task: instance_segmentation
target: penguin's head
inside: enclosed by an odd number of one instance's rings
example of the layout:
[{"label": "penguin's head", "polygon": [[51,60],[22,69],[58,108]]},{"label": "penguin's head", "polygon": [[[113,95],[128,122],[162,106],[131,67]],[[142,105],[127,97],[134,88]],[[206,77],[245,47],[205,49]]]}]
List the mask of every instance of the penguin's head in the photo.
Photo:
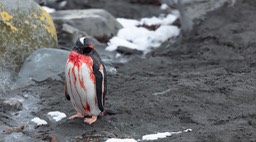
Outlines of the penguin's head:
[{"label": "penguin's head", "polygon": [[88,37],[83,37],[79,38],[76,42],[76,44],[74,48],[72,49],[75,51],[81,54],[86,54],[91,52],[94,47],[90,38]]}]

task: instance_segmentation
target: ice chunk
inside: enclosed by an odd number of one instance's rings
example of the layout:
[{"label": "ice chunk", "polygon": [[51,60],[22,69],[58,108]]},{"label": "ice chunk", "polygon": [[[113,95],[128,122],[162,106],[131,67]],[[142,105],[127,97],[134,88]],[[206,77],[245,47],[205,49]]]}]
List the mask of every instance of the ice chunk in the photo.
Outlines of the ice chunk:
[{"label": "ice chunk", "polygon": [[45,120],[38,118],[40,117],[36,117],[30,120],[38,125],[47,125],[47,122]]},{"label": "ice chunk", "polygon": [[66,114],[62,112],[56,111],[51,111],[53,112],[48,112],[47,116],[48,115],[52,117],[52,119],[53,119],[57,122],[66,117]]}]

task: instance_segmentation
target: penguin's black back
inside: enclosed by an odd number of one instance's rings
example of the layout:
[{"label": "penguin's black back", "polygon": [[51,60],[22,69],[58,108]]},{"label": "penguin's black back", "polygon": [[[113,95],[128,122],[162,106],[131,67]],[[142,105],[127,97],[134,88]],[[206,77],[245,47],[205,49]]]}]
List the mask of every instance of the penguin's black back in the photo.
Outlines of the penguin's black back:
[{"label": "penguin's black back", "polygon": [[[90,56],[92,58],[93,62],[93,71],[95,76],[96,84],[96,89],[98,104],[99,109],[103,112],[104,110],[105,97],[107,93],[107,80],[105,67],[100,57],[95,49],[91,49],[93,50],[87,55]],[[103,97],[102,95],[102,80],[104,80],[104,88]],[[102,75],[101,71],[100,73],[100,67],[102,64],[103,70],[104,75]],[[103,98],[103,102],[102,100]]]}]

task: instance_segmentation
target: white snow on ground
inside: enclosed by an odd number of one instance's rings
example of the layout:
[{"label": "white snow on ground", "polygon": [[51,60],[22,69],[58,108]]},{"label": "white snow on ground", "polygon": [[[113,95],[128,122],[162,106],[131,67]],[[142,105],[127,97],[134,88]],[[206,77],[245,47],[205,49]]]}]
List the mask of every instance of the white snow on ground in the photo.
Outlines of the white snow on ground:
[{"label": "white snow on ground", "polygon": [[48,123],[44,120],[39,118],[40,117],[36,117],[30,120],[38,125],[46,125]]},{"label": "white snow on ground", "polygon": [[56,10],[55,9],[44,6],[41,7],[48,13],[54,13]]},{"label": "white snow on ground", "polygon": [[48,115],[51,116],[56,122],[61,120],[62,119],[66,117],[66,114],[62,112],[56,111],[51,111],[53,112],[48,112],[47,116]]},{"label": "white snow on ground", "polygon": [[191,129],[186,129],[186,130],[175,132],[166,132],[162,133],[152,134],[144,135],[142,138],[142,140],[156,140],[161,138],[165,138],[170,136],[175,135],[186,132],[190,132],[193,130]]},{"label": "white snow on ground", "polygon": [[138,45],[136,45],[126,40],[119,37],[114,37],[108,42],[112,43],[106,48],[106,50],[111,51],[112,51],[116,50],[118,46],[123,46],[128,47],[132,49],[136,49],[139,48]]},{"label": "white snow on ground", "polygon": [[134,139],[121,139],[115,138],[111,138],[105,141],[106,142],[138,142]]},{"label": "white snow on ground", "polygon": [[173,135],[181,134],[182,133],[190,132],[193,130],[191,129],[186,129],[186,130],[175,132],[167,132],[152,134],[145,135],[141,138],[143,139],[134,140],[136,139],[123,139],[115,138],[111,138],[105,141],[106,142],[131,142],[144,141],[148,141],[155,140],[163,138],[169,137]]},{"label": "white snow on ground", "polygon": [[160,8],[161,10],[165,10],[169,9],[169,7],[166,3],[162,3],[164,4],[161,4]]},{"label": "white snow on ground", "polygon": [[[106,50],[111,51],[112,51],[116,50],[118,46],[124,46],[133,49],[141,50],[146,52],[153,48],[157,48],[158,47],[165,41],[173,37],[177,37],[180,33],[180,29],[176,26],[171,25],[177,18],[178,17],[171,14],[169,14],[165,17],[161,17],[143,18],[139,21],[135,20],[121,18],[117,18],[118,22],[120,22],[123,27],[123,28],[118,31],[117,36],[116,36],[109,40]],[[141,25],[154,26],[159,26],[159,28],[154,31],[151,30],[151,31],[143,27],[141,27]],[[140,27],[137,26],[140,25]]]},{"label": "white snow on ground", "polygon": [[167,89],[167,90],[160,92],[155,93],[152,95],[162,95],[171,91],[171,89]]},{"label": "white snow on ground", "polygon": [[138,20],[130,19],[121,18],[117,18],[117,20],[122,26],[126,28],[127,27],[134,27],[138,25],[139,25],[140,22]]},{"label": "white snow on ground", "polygon": [[149,39],[148,37],[150,43],[152,47],[157,47],[161,45],[164,41],[168,40],[168,38],[173,37],[174,37],[178,36],[180,31],[177,26],[167,25],[163,25],[159,27],[154,33],[155,34],[149,35]]},{"label": "white snow on ground", "polygon": [[177,18],[176,16],[172,14],[169,14],[165,17],[159,17],[161,18],[157,17],[147,18],[142,18],[140,22],[140,24],[145,24],[150,26],[153,25],[169,25],[173,23]]}]

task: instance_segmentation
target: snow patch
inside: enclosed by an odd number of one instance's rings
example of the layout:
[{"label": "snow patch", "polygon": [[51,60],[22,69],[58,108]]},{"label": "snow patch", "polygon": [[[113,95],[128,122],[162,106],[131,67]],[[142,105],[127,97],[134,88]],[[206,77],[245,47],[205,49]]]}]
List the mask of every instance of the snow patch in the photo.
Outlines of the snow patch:
[{"label": "snow patch", "polygon": [[115,138],[111,138],[105,141],[106,142],[138,142],[134,139],[121,139]]},{"label": "snow patch", "polygon": [[138,25],[139,25],[140,22],[138,20],[130,19],[120,18],[115,19],[124,27],[126,28],[127,27],[134,27]]},{"label": "snow patch", "polygon": [[116,50],[118,46],[124,46],[129,48],[134,49],[138,48],[138,46],[126,40],[119,37],[113,37],[111,40],[110,38],[109,45],[106,49],[106,50],[111,51],[112,51]]},{"label": "snow patch", "polygon": [[182,133],[190,132],[193,130],[191,129],[186,129],[186,130],[175,132],[167,132],[152,134],[145,135],[141,138],[143,139],[134,140],[136,139],[123,139],[115,138],[111,138],[105,141],[106,142],[131,142],[144,141],[148,141],[155,140],[163,138],[169,137],[173,135],[181,134]]},{"label": "snow patch", "polygon": [[56,10],[55,9],[44,6],[41,7],[48,13],[54,13]]},{"label": "snow patch", "polygon": [[48,115],[50,116],[57,122],[61,120],[66,117],[66,114],[62,112],[56,111],[51,111],[53,112],[48,112],[47,116]]},{"label": "snow patch", "polygon": [[155,93],[152,95],[162,95],[171,91],[171,89],[167,89],[167,90],[160,92]]},{"label": "snow patch", "polygon": [[161,138],[165,138],[170,136],[180,134],[186,132],[190,132],[193,130],[191,129],[186,129],[186,130],[175,132],[165,132],[161,133],[153,134],[144,135],[142,138],[142,140],[156,140]]},{"label": "snow patch", "polygon": [[169,14],[165,17],[158,17],[146,18],[142,18],[140,22],[141,25],[143,25],[143,24],[151,26],[152,25],[169,25],[173,23],[177,18],[176,16],[172,14]]},{"label": "snow patch", "polygon": [[161,10],[165,10],[169,9],[169,7],[166,3],[162,3],[164,4],[161,4],[160,8]]},{"label": "snow patch", "polygon": [[[106,50],[111,51],[112,51],[116,50],[118,46],[124,46],[133,49],[141,50],[145,53],[150,50],[158,47],[165,41],[171,38],[176,37],[180,34],[180,29],[176,26],[171,25],[178,17],[172,14],[169,14],[165,17],[160,17],[144,18],[139,21],[135,20],[121,18],[117,18],[117,19],[121,24],[124,27],[118,31],[117,35],[109,40]],[[155,30],[150,30],[146,28],[148,26],[152,26],[158,28]]]},{"label": "snow patch", "polygon": [[183,133],[181,132],[183,131],[179,131],[177,132],[166,132],[162,133],[152,134],[145,135],[141,138],[144,140],[156,140],[160,138],[165,138],[172,135],[177,134]]},{"label": "snow patch", "polygon": [[160,26],[154,33],[154,34],[149,35],[149,39],[148,37],[150,43],[154,45],[151,46],[156,47],[157,47],[161,45],[161,43],[162,43],[167,40],[171,37],[175,37],[179,35],[180,29],[179,31],[178,27],[170,25],[162,25],[164,26]]},{"label": "snow patch", "polygon": [[38,118],[40,117],[36,117],[30,120],[38,125],[47,125],[47,122],[45,120]]}]

